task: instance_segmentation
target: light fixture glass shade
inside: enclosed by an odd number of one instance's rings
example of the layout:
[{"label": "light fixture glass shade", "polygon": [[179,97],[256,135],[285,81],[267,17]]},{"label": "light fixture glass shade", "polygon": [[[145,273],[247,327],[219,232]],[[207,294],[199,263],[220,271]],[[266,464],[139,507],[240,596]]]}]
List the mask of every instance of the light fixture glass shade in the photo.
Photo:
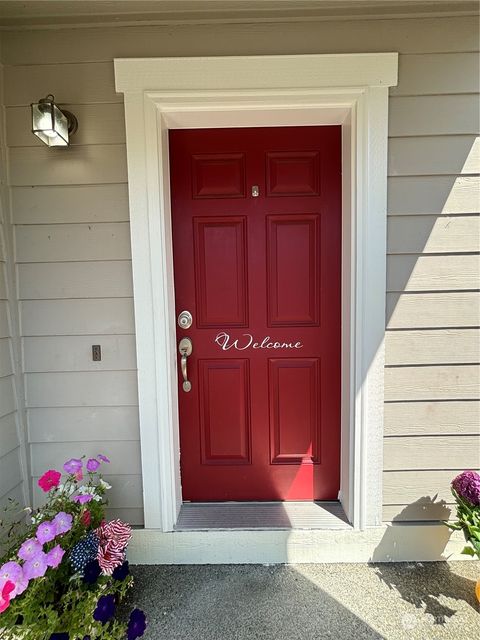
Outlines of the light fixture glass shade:
[{"label": "light fixture glass shade", "polygon": [[50,95],[36,103],[31,105],[32,115],[32,132],[49,147],[65,146],[69,146],[69,124],[67,116],[58,108],[54,101],[54,97]]}]

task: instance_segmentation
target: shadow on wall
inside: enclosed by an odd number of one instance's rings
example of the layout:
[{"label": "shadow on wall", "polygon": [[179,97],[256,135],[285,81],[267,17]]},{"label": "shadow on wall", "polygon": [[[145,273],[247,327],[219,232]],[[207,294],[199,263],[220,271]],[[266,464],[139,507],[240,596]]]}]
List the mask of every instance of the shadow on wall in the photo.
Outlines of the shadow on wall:
[{"label": "shadow on wall", "polygon": [[[445,520],[449,519],[451,511],[445,500],[437,500],[437,496],[424,496],[402,509],[387,526],[386,531],[371,557],[370,562],[384,562],[395,561],[399,558],[411,557],[413,552],[421,559],[427,561],[440,560],[451,535],[451,531],[445,526],[439,530],[437,521],[431,519]],[[412,526],[415,521],[425,526],[420,534],[418,527]],[[420,516],[425,512],[425,520]]]}]

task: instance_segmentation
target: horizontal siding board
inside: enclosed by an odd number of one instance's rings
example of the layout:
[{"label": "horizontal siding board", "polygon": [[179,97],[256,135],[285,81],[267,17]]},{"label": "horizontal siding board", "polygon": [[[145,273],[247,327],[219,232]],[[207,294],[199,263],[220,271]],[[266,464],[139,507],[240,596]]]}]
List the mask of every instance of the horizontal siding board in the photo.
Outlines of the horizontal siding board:
[{"label": "horizontal siding board", "polygon": [[480,298],[477,292],[449,292],[445,293],[387,293],[387,328],[394,329],[444,328],[455,327],[478,327],[480,323]]},{"label": "horizontal siding board", "polygon": [[5,495],[22,482],[22,478],[19,453],[20,449],[18,447],[4,456],[0,460],[0,495]]},{"label": "horizontal siding board", "polygon": [[16,147],[10,149],[10,180],[12,186],[96,184],[113,183],[119,183],[127,181],[126,152],[125,145],[103,145],[71,146],[67,148],[52,149],[45,146],[37,147]]},{"label": "horizontal siding board", "polygon": [[134,330],[133,300],[126,298],[110,299],[91,299],[36,301],[24,301],[20,303],[22,335],[26,337],[31,336],[65,335],[132,334]]},{"label": "horizontal siding board", "polygon": [[395,176],[449,175],[472,174],[480,172],[480,149],[479,138],[473,135],[455,136],[445,136],[411,137],[390,139],[388,147],[388,176]]},{"label": "horizontal siding board", "polygon": [[6,376],[10,375],[13,373],[11,353],[10,346],[10,338],[0,338],[0,378]]},{"label": "horizontal siding board", "polygon": [[394,215],[443,214],[463,214],[480,213],[480,178],[476,176],[421,176],[409,177],[400,176],[388,178],[388,214]]},{"label": "horizontal siding board", "polygon": [[384,409],[385,436],[398,435],[471,435],[475,434],[480,435],[480,402],[476,401],[465,402],[457,401],[438,401],[436,402],[408,402],[386,403]]},{"label": "horizontal siding board", "polygon": [[119,519],[123,521],[128,523],[133,526],[143,526],[144,522],[144,512],[143,508],[113,508],[107,507],[106,512],[106,519],[108,520]]},{"label": "horizontal siding board", "polygon": [[113,61],[91,64],[87,63],[67,64],[7,66],[4,67],[5,94],[4,99],[7,106],[29,105],[45,95],[46,89],[55,96],[58,102],[81,103],[110,102],[122,102],[122,95],[115,93]]},{"label": "horizontal siding board", "polygon": [[[64,104],[60,106],[75,114],[80,125],[77,131],[70,139],[72,145],[120,144],[125,143],[125,129],[124,108],[123,104],[102,104],[86,105]],[[44,145],[39,139],[31,133],[31,110],[29,106],[11,107],[6,109],[6,119],[7,145],[11,147],[28,147]]]},{"label": "horizontal siding board", "polygon": [[385,360],[386,365],[423,365],[480,363],[480,329],[439,329],[437,330],[423,330],[387,331],[386,335]]},{"label": "horizontal siding board", "polygon": [[107,406],[138,405],[137,384],[137,375],[135,371],[89,371],[91,372],[31,373],[25,375],[26,401],[26,407]]},{"label": "horizontal siding board", "polygon": [[11,189],[14,220],[16,224],[42,224],[92,222],[121,222],[129,220],[128,197],[127,184],[75,185],[55,186],[15,187]]},{"label": "horizontal siding board", "polygon": [[6,274],[6,267],[5,263],[0,261],[0,300],[4,300],[7,299],[7,295]]},{"label": "horizontal siding board", "polygon": [[8,316],[8,305],[7,301],[0,300],[0,338],[8,337],[10,336],[10,332]]},{"label": "horizontal siding board", "polygon": [[5,31],[2,35],[4,64],[46,64],[109,60],[113,57],[145,57],[261,54],[370,52],[397,51],[404,53],[424,53],[454,51],[478,51],[478,37],[475,22],[471,17],[452,17],[448,19],[422,18],[411,19],[355,20],[318,21],[313,19],[299,22],[264,23],[259,22],[224,24],[180,24],[137,26],[114,28],[110,27],[57,30],[53,39],[49,30]]},{"label": "horizontal siding board", "polygon": [[[23,339],[24,371],[28,373],[33,372],[87,371],[110,370],[136,370],[136,358],[135,335],[99,336],[68,336],[34,337]],[[92,347],[95,343],[101,346],[101,361],[92,361]]]},{"label": "horizontal siding board", "polygon": [[[143,504],[141,475],[112,475],[108,474],[108,466],[101,469],[103,478],[113,487],[105,493],[111,508],[142,508]],[[38,485],[38,476],[32,479],[32,487],[35,508],[39,507],[45,503],[45,495]]]},{"label": "horizontal siding board", "polygon": [[412,366],[385,368],[385,401],[438,400],[460,399],[467,400],[480,398],[480,367],[476,365],[440,365],[436,366]]},{"label": "horizontal siding board", "polygon": [[139,425],[138,406],[124,406],[96,407],[64,407],[27,409],[27,418],[29,442],[82,442],[134,440],[139,440]]},{"label": "horizontal siding board", "polygon": [[406,437],[389,437],[384,440],[384,471],[421,470],[426,469],[449,470],[477,469],[480,465],[480,436],[426,436]]},{"label": "horizontal siding board", "polygon": [[[3,508],[11,505],[11,501],[20,506],[21,510],[25,504],[24,500],[23,489],[23,482],[20,483],[4,494],[2,494],[0,489],[0,510],[3,510]],[[2,519],[5,523],[9,521],[12,522],[19,519],[19,512],[11,509],[10,508],[6,517],[2,514]],[[4,533],[0,533],[0,540],[3,541],[4,537]]]},{"label": "horizontal siding board", "polygon": [[[16,416],[14,412],[0,418],[0,459],[19,447],[19,440],[17,431]],[[2,493],[1,489],[0,493]]]},{"label": "horizontal siding board", "polygon": [[131,259],[129,222],[118,223],[92,224],[23,225],[18,225],[15,230],[17,262],[53,262],[60,261],[64,262],[97,260],[101,261],[114,260],[127,260]]},{"label": "horizontal siding board", "polygon": [[108,467],[108,473],[114,475],[137,475],[141,474],[140,453],[140,446],[138,442],[120,442],[107,441],[103,442],[83,442],[76,445],[69,443],[36,443],[31,446],[32,477],[40,477],[45,470],[59,468],[67,460],[73,457],[78,458],[82,456],[94,457],[101,453],[107,456],[111,461]]},{"label": "horizontal siding board", "polygon": [[0,378],[0,418],[13,412],[16,410],[16,402],[13,383],[13,376],[9,376]]},{"label": "horizontal siding board", "polygon": [[478,53],[438,53],[436,54],[414,55],[404,55],[399,57],[399,81],[397,86],[390,89],[392,95],[421,95],[446,94],[479,93],[479,66]]},{"label": "horizontal siding board", "polygon": [[18,265],[18,283],[20,299],[96,298],[133,297],[132,270],[130,261],[96,261],[92,262],[50,263],[22,264]]},{"label": "horizontal siding board", "polygon": [[400,522],[419,521],[437,521],[450,520],[454,519],[455,511],[453,505],[445,504],[443,500],[433,501],[427,497],[412,504],[398,505],[385,505],[383,508],[383,521],[386,522],[396,521]]},{"label": "horizontal siding board", "polygon": [[389,254],[415,254],[476,252],[480,251],[480,216],[428,216],[392,216],[388,218],[387,235],[387,249]]},{"label": "horizontal siding board", "polygon": [[[426,497],[434,498],[450,503],[453,501],[450,484],[456,473],[451,470],[425,470],[421,472],[415,471],[386,471],[383,475],[383,496],[384,504],[392,505],[409,503],[414,502]],[[463,470],[463,467],[458,470]]]},{"label": "horizontal siding board", "polygon": [[480,288],[480,255],[455,255],[432,256],[412,255],[392,255],[387,258],[387,291],[392,292],[410,291],[415,292],[441,290],[445,291],[452,290],[474,290]]},{"label": "horizontal siding board", "polygon": [[398,97],[392,96],[389,101],[389,136],[453,135],[458,134],[477,134],[479,130],[480,107],[477,95],[436,95],[432,96]]}]

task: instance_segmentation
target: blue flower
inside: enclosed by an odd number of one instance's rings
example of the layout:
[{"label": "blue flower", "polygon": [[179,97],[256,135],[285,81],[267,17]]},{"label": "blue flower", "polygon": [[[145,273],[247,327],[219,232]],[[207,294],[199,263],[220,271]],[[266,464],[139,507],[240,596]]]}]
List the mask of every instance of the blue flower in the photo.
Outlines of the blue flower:
[{"label": "blue flower", "polygon": [[144,612],[138,609],[134,609],[131,613],[127,629],[127,636],[128,640],[135,640],[143,635],[146,629],[147,624],[146,619]]},{"label": "blue flower", "polygon": [[125,561],[122,565],[114,569],[112,576],[115,580],[121,581],[125,580],[125,579],[129,573],[129,562]]},{"label": "blue flower", "polygon": [[94,610],[93,617],[96,621],[102,622],[103,625],[110,620],[114,616],[115,612],[115,599],[113,595],[106,595],[100,597],[97,603],[96,609]]},{"label": "blue flower", "polygon": [[98,560],[92,560],[85,565],[83,576],[83,581],[88,584],[94,584],[97,580],[100,575],[101,571]]},{"label": "blue flower", "polygon": [[99,540],[94,531],[91,531],[75,545],[71,552],[69,560],[72,566],[75,570],[83,573],[87,564],[96,559],[99,546]]},{"label": "blue flower", "polygon": [[60,632],[62,633],[54,633],[50,635],[50,640],[69,640],[69,634],[65,632]]}]

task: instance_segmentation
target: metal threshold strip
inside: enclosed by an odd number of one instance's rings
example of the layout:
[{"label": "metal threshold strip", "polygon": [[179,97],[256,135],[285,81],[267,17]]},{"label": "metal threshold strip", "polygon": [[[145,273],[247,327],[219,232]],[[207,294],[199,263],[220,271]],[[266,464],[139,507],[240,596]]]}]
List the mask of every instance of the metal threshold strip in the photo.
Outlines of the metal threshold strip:
[{"label": "metal threshold strip", "polygon": [[228,502],[216,503],[184,503],[181,508],[175,530],[180,531],[190,530],[265,530],[278,529],[282,530],[301,529],[307,530],[336,529],[351,529],[340,502]]}]

